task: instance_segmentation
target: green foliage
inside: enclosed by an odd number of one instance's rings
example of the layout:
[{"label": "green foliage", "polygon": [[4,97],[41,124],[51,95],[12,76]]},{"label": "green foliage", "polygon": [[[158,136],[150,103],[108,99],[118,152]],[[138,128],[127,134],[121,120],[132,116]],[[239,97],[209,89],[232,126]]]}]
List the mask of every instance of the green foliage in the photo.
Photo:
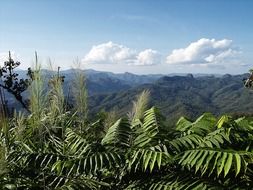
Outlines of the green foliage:
[{"label": "green foliage", "polygon": [[[133,117],[124,117],[106,122],[106,114],[100,114],[96,120],[90,121],[81,114],[86,114],[85,102],[82,109],[66,110],[62,87],[62,78],[59,73],[50,80],[50,92],[45,91],[39,68],[33,72],[33,82],[30,87],[31,99],[30,108],[32,112],[28,116],[18,112],[13,119],[1,118],[0,129],[0,189],[62,189],[66,190],[79,189],[117,189],[121,190],[132,189],[146,190],[173,189],[177,190],[182,189],[253,189],[253,155],[252,151],[253,133],[253,117],[243,117],[235,118],[225,115],[218,118],[209,113],[204,113],[193,122],[181,116],[174,129],[167,130],[164,119],[156,107],[147,108],[148,102],[148,92],[143,92],[134,105]],[[81,90],[85,98],[85,89]],[[83,97],[82,101],[87,101]]]},{"label": "green foliage", "polygon": [[[252,119],[243,117],[235,120],[231,117],[223,116],[218,120],[210,114],[204,114],[193,122],[181,117],[177,124],[176,129],[172,134],[164,136],[164,132],[161,128],[163,124],[162,119],[157,109],[153,107],[144,112],[137,122],[131,123],[128,119],[122,118],[116,121],[102,137],[92,141],[87,134],[79,131],[76,120],[76,115],[63,116],[59,111],[56,119],[58,124],[63,123],[66,129],[59,135],[53,127],[41,128],[43,140],[40,144],[34,141],[38,138],[34,129],[29,132],[23,130],[17,130],[27,123],[31,128],[34,123],[30,122],[33,118],[19,115],[12,122],[12,128],[8,134],[9,144],[7,149],[5,132],[1,130],[1,158],[0,163],[1,171],[0,176],[2,188],[19,188],[24,187],[30,189],[34,188],[39,189],[140,189],[227,189],[234,188],[247,189],[253,186],[252,180],[251,182],[253,157],[250,146],[252,141]],[[47,119],[50,115],[39,121],[41,126],[47,123],[52,123]],[[88,131],[97,125],[97,121],[86,126]],[[31,134],[27,136],[23,134],[23,138],[19,138],[22,133]]]},{"label": "green foliage", "polygon": [[82,131],[87,120],[88,111],[87,98],[88,97],[86,87],[86,80],[85,76],[80,68],[81,66],[81,62],[77,59],[75,64],[77,64],[78,69],[76,70],[75,77],[72,84],[72,93],[74,97],[74,107],[77,112],[78,115],[80,120],[80,131]]},{"label": "green foliage", "polygon": [[134,122],[136,120],[142,118],[143,115],[148,106],[150,94],[151,93],[147,90],[145,90],[141,92],[138,96],[136,100],[137,101],[133,101],[133,105],[132,110],[128,115],[129,115],[130,120]]},{"label": "green foliage", "polygon": [[116,123],[111,126],[102,140],[102,144],[115,144],[116,147],[118,145],[123,146],[129,146],[130,142],[130,138],[132,131],[130,127],[130,125],[127,119],[119,119]]},{"label": "green foliage", "polygon": [[30,68],[28,68],[27,76],[30,78],[24,79],[23,78],[19,79],[18,76],[19,74],[16,73],[14,69],[18,67],[20,64],[21,63],[17,61],[17,62],[14,61],[11,56],[11,52],[9,52],[9,57],[8,61],[5,61],[3,67],[0,67],[0,80],[1,78],[0,88],[6,89],[7,91],[13,95],[16,99],[24,108],[28,110],[27,104],[23,98],[22,96],[22,92],[24,92],[28,88],[32,81],[32,72]]}]

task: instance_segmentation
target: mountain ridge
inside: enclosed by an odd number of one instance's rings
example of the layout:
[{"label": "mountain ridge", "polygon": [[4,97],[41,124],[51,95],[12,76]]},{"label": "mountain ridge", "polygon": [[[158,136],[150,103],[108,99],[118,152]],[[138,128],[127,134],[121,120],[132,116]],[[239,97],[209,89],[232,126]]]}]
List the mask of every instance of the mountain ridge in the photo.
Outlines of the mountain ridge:
[{"label": "mountain ridge", "polygon": [[111,109],[116,109],[122,115],[126,113],[131,107],[131,101],[143,90],[149,90],[151,94],[150,104],[158,107],[164,113],[168,120],[176,121],[181,115],[191,118],[195,118],[205,112],[210,112],[216,115],[227,113],[237,114],[244,112],[249,113],[253,112],[253,102],[250,102],[250,99],[253,95],[252,91],[245,89],[242,82],[243,78],[247,78],[248,74],[244,74],[240,75],[225,75],[221,77],[203,77],[181,76],[175,76],[171,77],[165,76],[153,83],[140,85],[121,92],[117,92],[107,95],[96,95],[90,98],[90,106],[95,113],[102,109],[108,111]]},{"label": "mountain ridge", "polygon": [[[180,76],[168,75],[137,75],[130,73],[125,73],[117,74],[109,72],[103,72],[92,70],[83,70],[86,77],[86,82],[89,98],[88,100],[90,113],[93,114],[103,110],[107,111],[116,110],[119,115],[125,115],[131,108],[131,103],[140,92],[147,89],[151,92],[150,104],[158,107],[164,113],[167,120],[176,121],[181,115],[193,119],[205,112],[210,112],[216,115],[219,115],[223,113],[249,113],[253,112],[253,102],[249,102],[253,95],[252,91],[244,88],[243,85],[242,78],[248,78],[249,74],[235,75],[226,74],[221,76],[212,74],[204,75],[185,74]],[[71,90],[72,83],[75,76],[76,70],[72,69],[73,70],[61,71],[60,74],[65,76],[63,87],[65,94],[69,94],[69,90]],[[16,108],[18,107],[13,97],[7,95],[9,104]],[[42,70],[42,73],[49,77],[56,72]],[[25,77],[25,71],[22,71],[20,77]],[[27,92],[23,94],[28,98]]]}]

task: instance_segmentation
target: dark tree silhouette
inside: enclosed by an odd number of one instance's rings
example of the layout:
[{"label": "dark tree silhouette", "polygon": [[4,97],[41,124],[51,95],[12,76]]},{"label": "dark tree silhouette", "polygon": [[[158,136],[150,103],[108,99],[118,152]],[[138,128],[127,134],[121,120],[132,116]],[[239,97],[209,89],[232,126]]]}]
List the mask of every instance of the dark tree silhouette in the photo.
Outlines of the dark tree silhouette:
[{"label": "dark tree silhouette", "polygon": [[28,78],[26,79],[22,79],[24,78],[19,79],[18,76],[19,74],[14,71],[14,69],[18,67],[20,64],[20,62],[16,61],[16,62],[12,59],[10,51],[9,52],[9,56],[8,61],[5,61],[3,67],[0,67],[0,77],[1,81],[0,86],[1,87],[4,89],[5,89],[15,97],[18,102],[28,111],[29,111],[27,103],[24,100],[21,94],[26,90],[31,83],[32,81],[33,71],[29,67],[28,70],[27,74]]}]

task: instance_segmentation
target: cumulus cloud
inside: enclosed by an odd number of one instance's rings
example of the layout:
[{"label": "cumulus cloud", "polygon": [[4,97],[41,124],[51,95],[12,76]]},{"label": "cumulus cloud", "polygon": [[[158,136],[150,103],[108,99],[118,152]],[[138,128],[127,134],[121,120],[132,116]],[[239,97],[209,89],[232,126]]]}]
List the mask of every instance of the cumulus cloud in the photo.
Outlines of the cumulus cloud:
[{"label": "cumulus cloud", "polygon": [[110,41],[111,42],[109,42],[94,46],[91,49],[85,56],[81,61],[85,64],[118,64],[139,65],[152,65],[161,63],[161,57],[160,53],[156,51],[151,49],[147,49],[138,53],[138,52],[127,47],[119,44],[114,43]]},{"label": "cumulus cloud", "polygon": [[224,62],[234,58],[239,52],[236,48],[232,46],[232,40],[225,39],[221,40],[209,39],[203,38],[199,40],[190,44],[188,47],[179,49],[174,49],[171,54],[167,56],[166,61],[167,63],[172,64],[203,64],[207,65],[224,63]]},{"label": "cumulus cloud", "polygon": [[135,64],[136,65],[151,65],[160,64],[161,62],[161,55],[158,51],[150,49],[145,49],[147,50],[142,51],[138,54],[136,58],[137,58],[137,60]]},{"label": "cumulus cloud", "polygon": [[121,62],[127,63],[134,59],[135,52],[134,52],[128,48],[122,45],[116,44],[110,41],[111,42],[101,44],[96,46],[93,46],[89,52],[84,58],[82,61],[85,63],[108,64],[113,64]]}]

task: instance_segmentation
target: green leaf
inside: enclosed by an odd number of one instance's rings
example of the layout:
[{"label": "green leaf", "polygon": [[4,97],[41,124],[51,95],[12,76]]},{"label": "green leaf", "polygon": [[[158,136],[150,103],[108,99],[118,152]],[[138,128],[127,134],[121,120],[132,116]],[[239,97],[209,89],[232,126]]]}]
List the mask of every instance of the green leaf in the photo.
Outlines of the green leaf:
[{"label": "green leaf", "polygon": [[162,161],[162,153],[160,153],[162,152],[158,153],[157,159],[157,163],[159,168],[160,169]]},{"label": "green leaf", "polygon": [[229,153],[228,152],[228,156],[224,169],[224,176],[225,178],[228,173],[231,167],[233,158],[233,154]]},{"label": "green leaf", "polygon": [[208,151],[204,151],[204,153],[200,159],[197,163],[196,165],[195,174],[199,169],[201,165],[202,167],[202,164],[206,158],[208,154]]},{"label": "green leaf", "polygon": [[191,126],[192,122],[191,122],[185,118],[183,117],[181,117],[176,124],[176,130],[181,131],[183,132],[188,130]]},{"label": "green leaf", "polygon": [[194,153],[193,151],[186,151],[185,153],[184,151],[183,157],[180,159],[179,164],[186,165],[184,163],[187,157],[188,157]]},{"label": "green leaf", "polygon": [[229,116],[225,115],[224,115],[218,120],[217,124],[217,128],[221,128],[222,127],[224,123],[226,123],[230,120]]},{"label": "green leaf", "polygon": [[210,173],[208,174],[211,175],[212,174],[214,169],[217,168],[217,162],[220,157],[222,154],[221,152],[217,152],[219,153],[215,152],[216,154],[215,161],[213,165],[213,167]]},{"label": "green leaf", "polygon": [[104,145],[109,144],[125,146],[129,147],[129,142],[131,133],[132,133],[130,125],[127,119],[125,118],[117,120],[111,127],[110,127],[105,136],[102,140],[102,144]]},{"label": "green leaf", "polygon": [[207,158],[204,167],[203,165],[202,176],[204,174],[209,167],[209,164],[215,154],[215,152],[213,151],[208,151],[208,155],[209,154]]},{"label": "green leaf", "polygon": [[205,113],[199,117],[196,121],[192,123],[191,127],[188,131],[188,132],[190,131],[201,136],[204,136],[212,131],[215,127],[216,122],[216,118],[210,113]]},{"label": "green leaf", "polygon": [[226,163],[227,154],[228,153],[224,152],[223,151],[222,156],[219,160],[218,163],[218,167],[217,169],[218,177],[222,171],[224,167],[225,161]]},{"label": "green leaf", "polygon": [[152,155],[152,151],[147,151],[144,156],[144,170],[146,170],[148,165],[150,161],[150,159]]},{"label": "green leaf", "polygon": [[60,161],[55,162],[53,166],[52,167],[51,171],[56,171],[59,176],[61,172],[61,167],[62,161],[58,160]]},{"label": "green leaf", "polygon": [[235,155],[236,163],[236,177],[239,173],[241,168],[241,158],[239,154],[235,154],[234,157]]},{"label": "green leaf", "polygon": [[150,165],[150,171],[151,173],[153,169],[157,158],[157,155],[160,153],[154,152],[152,155],[152,159],[151,157],[152,161]]},{"label": "green leaf", "polygon": [[193,167],[197,161],[202,155],[203,151],[198,151],[198,155],[197,153],[196,156],[193,160],[194,161],[190,162],[191,167]]}]

